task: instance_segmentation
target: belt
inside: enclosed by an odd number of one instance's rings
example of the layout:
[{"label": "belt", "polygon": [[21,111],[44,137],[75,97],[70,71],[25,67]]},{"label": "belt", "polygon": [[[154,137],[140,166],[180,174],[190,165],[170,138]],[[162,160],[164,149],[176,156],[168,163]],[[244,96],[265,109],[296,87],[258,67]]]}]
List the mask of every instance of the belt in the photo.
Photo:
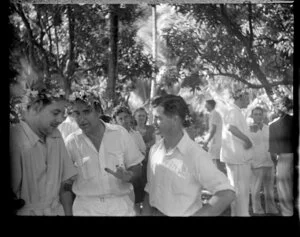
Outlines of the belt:
[{"label": "belt", "polygon": [[78,194],[77,198],[84,199],[97,199],[101,201],[99,202],[104,202],[110,199],[125,198],[123,197],[129,196],[128,192],[127,194],[121,195],[111,195],[95,196],[81,196],[81,195],[79,196]]}]

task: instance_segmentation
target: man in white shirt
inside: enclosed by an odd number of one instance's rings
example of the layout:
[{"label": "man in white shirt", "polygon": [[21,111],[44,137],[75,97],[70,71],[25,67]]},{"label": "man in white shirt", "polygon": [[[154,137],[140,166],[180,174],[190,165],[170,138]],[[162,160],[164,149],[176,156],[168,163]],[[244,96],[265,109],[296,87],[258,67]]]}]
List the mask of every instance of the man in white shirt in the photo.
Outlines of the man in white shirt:
[{"label": "man in white shirt", "polygon": [[66,147],[74,163],[78,170],[78,176],[74,182],[72,190],[76,195],[73,205],[73,214],[81,216],[135,216],[134,203],[130,196],[132,191],[132,184],[141,174],[141,164],[143,157],[127,132],[122,126],[105,123],[99,119],[101,104],[90,97],[93,97],[93,93],[82,98],[75,98],[73,104],[73,115],[80,129],[68,136],[66,140]]},{"label": "man in white shirt", "polygon": [[42,89],[38,90],[33,98],[29,97],[26,106],[23,119],[17,124],[11,126],[10,131],[10,143],[11,179],[12,189],[17,198],[24,200],[25,205],[15,214],[29,216],[43,216],[72,215],[72,208],[70,204],[72,198],[72,194],[69,188],[73,178],[77,173],[68,155],[64,142],[60,133],[57,128],[62,121],[65,109],[66,101],[63,96],[54,96],[52,87],[52,94],[46,92]]},{"label": "man in white shirt", "polygon": [[253,119],[254,123],[250,127],[250,136],[253,142],[253,157],[251,167],[252,171],[251,190],[251,196],[253,213],[258,214],[263,214],[265,213],[262,207],[260,193],[262,186],[264,191],[265,207],[266,213],[274,214],[278,213],[274,199],[274,175],[275,177],[274,165],[269,152],[269,126],[263,123],[264,114],[264,110],[260,107],[255,107],[252,111],[251,115]]},{"label": "man in white shirt", "polygon": [[[230,204],[234,199],[234,190],[226,176],[215,167],[209,154],[202,149],[197,143],[190,139],[184,128],[189,125],[189,112],[188,107],[182,97],[173,95],[167,95],[157,98],[152,102],[154,121],[156,132],[162,135],[162,139],[152,146],[150,150],[147,173],[147,184],[145,188],[146,194],[143,207],[143,215],[189,216],[216,216],[221,214]],[[202,206],[201,193],[202,189],[209,190],[213,195],[206,206]]]},{"label": "man in white shirt", "polygon": [[205,107],[209,112],[209,130],[208,135],[203,144],[204,148],[208,148],[208,152],[211,154],[214,163],[221,171],[226,172],[224,163],[220,161],[220,154],[222,139],[222,119],[220,113],[215,110],[216,103],[215,100],[208,100],[207,99]]},{"label": "man in white shirt", "polygon": [[237,90],[233,97],[235,103],[231,105],[224,117],[224,124],[222,136],[222,146],[220,156],[221,161],[226,163],[227,175],[230,181],[231,185],[233,185],[236,191],[237,198],[231,205],[231,216],[249,216],[249,204],[250,182],[251,173],[252,143],[250,139],[248,126],[240,108],[246,108],[249,103],[249,97],[248,93]]}]

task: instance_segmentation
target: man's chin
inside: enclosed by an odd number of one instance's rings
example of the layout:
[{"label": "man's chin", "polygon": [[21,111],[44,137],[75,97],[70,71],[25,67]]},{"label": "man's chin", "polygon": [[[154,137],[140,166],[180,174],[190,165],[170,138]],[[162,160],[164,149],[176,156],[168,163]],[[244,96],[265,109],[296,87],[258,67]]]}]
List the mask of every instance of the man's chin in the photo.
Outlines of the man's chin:
[{"label": "man's chin", "polygon": [[89,131],[89,127],[85,126],[81,127],[80,128],[84,133],[88,133]]}]

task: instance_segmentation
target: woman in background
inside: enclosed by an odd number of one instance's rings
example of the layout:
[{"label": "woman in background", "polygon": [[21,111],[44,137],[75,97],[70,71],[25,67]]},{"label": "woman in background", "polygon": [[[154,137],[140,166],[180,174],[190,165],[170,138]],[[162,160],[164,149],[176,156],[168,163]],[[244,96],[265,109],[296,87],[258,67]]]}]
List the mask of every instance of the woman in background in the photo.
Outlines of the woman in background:
[{"label": "woman in background", "polygon": [[148,153],[151,147],[155,142],[155,132],[154,134],[155,129],[154,126],[150,125],[147,125],[148,115],[147,111],[142,106],[134,111],[134,118],[136,122],[136,126],[135,129],[140,132],[143,138],[146,145],[146,154]]}]

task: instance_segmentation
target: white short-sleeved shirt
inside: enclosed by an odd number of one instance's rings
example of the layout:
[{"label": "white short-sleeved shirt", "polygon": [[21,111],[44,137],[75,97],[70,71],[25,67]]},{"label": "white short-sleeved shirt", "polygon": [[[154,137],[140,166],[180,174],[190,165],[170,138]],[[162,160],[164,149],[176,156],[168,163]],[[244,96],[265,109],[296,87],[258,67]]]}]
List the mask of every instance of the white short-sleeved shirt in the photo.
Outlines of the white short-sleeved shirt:
[{"label": "white short-sleeved shirt", "polygon": [[154,145],[152,147],[149,154],[147,177],[148,182],[146,185],[145,189],[149,194],[149,201],[151,206],[155,207],[168,216],[191,216],[202,207],[201,196],[202,189],[205,189],[214,194],[215,193],[222,190],[234,190],[226,176],[215,167],[209,154],[205,151],[196,143],[189,138],[188,134],[184,130],[184,135],[178,144],[171,152],[167,154],[164,144],[164,139],[162,139]]},{"label": "white short-sleeved shirt", "polygon": [[252,166],[253,168],[266,167],[271,167],[273,166],[273,162],[270,155],[269,150],[269,126],[264,124],[261,131],[260,129],[256,132],[250,132],[250,136],[253,142],[253,153]]},{"label": "white short-sleeved shirt", "polygon": [[222,133],[222,144],[220,156],[220,161],[231,164],[243,164],[251,162],[253,150],[251,148],[247,150],[244,147],[244,141],[234,135],[228,130],[228,126],[231,125],[235,126],[245,135],[251,140],[250,135],[249,129],[245,118],[240,108],[233,104],[225,115],[224,118],[224,127]]},{"label": "white short-sleeved shirt", "polygon": [[140,152],[144,155],[146,154],[146,146],[142,136],[141,133],[132,129],[129,132],[129,133],[133,139],[135,143],[138,147]]},{"label": "white short-sleeved shirt", "polygon": [[60,132],[56,129],[52,134],[47,137],[45,142],[42,141],[25,122],[21,121],[20,123],[11,127],[10,132],[10,146],[12,177],[12,188],[17,197],[23,199],[25,202],[25,206],[17,212],[18,215],[64,215],[62,208],[59,202],[59,192],[62,182],[72,177],[77,174],[76,168],[75,168],[70,159]]},{"label": "white short-sleeved shirt", "polygon": [[208,152],[212,155],[213,158],[218,159],[219,159],[220,152],[222,141],[222,119],[220,113],[219,114],[216,110],[212,110],[209,115],[209,128],[213,127],[212,126],[212,125],[216,125],[216,131],[214,135],[209,144],[209,148]]},{"label": "white short-sleeved shirt", "polygon": [[65,140],[67,136],[73,132],[74,132],[79,129],[80,129],[77,124],[76,121],[75,121],[68,116],[58,127],[58,128],[61,133],[64,140]]},{"label": "white short-sleeved shirt", "polygon": [[126,129],[121,126],[102,122],[105,126],[105,130],[101,144],[98,152],[88,137],[80,130],[77,131],[69,135],[66,140],[66,147],[74,163],[78,170],[78,175],[73,185],[73,191],[76,195],[85,196],[98,196],[102,197],[117,196],[121,196],[130,193],[132,187],[131,183],[124,182],[116,178],[104,170],[106,167],[116,171],[116,165],[122,165],[126,168],[139,164],[144,158],[132,139]]}]

